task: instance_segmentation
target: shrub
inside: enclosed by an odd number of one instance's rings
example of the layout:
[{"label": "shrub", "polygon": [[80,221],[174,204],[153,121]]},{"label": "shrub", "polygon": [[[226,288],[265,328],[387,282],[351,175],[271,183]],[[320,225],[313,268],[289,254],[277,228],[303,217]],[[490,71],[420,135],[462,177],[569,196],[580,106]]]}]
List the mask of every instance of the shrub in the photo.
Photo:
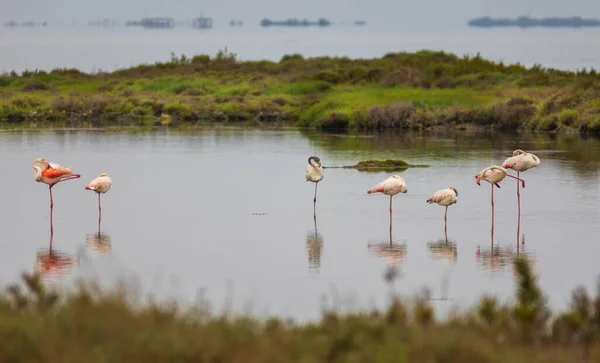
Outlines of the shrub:
[{"label": "shrub", "polygon": [[453,79],[450,77],[446,76],[437,80],[433,83],[433,87],[438,88],[444,89],[445,88],[453,88],[455,87]]},{"label": "shrub", "polygon": [[367,129],[381,129],[392,128],[396,129],[405,128],[411,123],[411,120],[415,114],[415,107],[410,103],[402,102],[404,103],[394,103],[387,106],[373,106],[368,110],[365,121]]},{"label": "shrub", "polygon": [[399,85],[405,85],[412,86],[419,85],[423,78],[421,73],[418,69],[412,68],[402,68],[398,70],[383,78],[380,83],[381,86],[387,88],[395,87]]},{"label": "shrub", "polygon": [[535,106],[531,105],[532,101],[520,98],[515,98],[504,104],[497,104],[492,106],[491,113],[492,122],[494,123],[494,127],[498,129],[513,130],[532,120],[537,111]]},{"label": "shrub", "polygon": [[22,89],[23,92],[28,92],[41,91],[48,90],[49,88],[50,87],[46,84],[42,82],[35,80],[25,85]]},{"label": "shrub", "polygon": [[348,116],[342,113],[335,112],[330,114],[325,118],[318,122],[318,128],[325,130],[344,130],[348,129],[349,124],[349,120]]},{"label": "shrub", "polygon": [[558,121],[563,125],[570,126],[574,124],[578,119],[579,118],[579,114],[576,110],[568,109],[563,109],[558,115]]},{"label": "shrub", "polygon": [[315,80],[323,81],[331,84],[335,84],[339,83],[343,80],[343,76],[340,73],[332,71],[327,70],[323,70],[318,72],[315,76]]},{"label": "shrub", "polygon": [[283,63],[291,61],[303,61],[304,59],[304,57],[300,54],[292,54],[290,55],[283,55],[282,59],[281,57],[280,63]]},{"label": "shrub", "polygon": [[210,56],[208,55],[202,54],[200,55],[196,55],[192,58],[191,63],[191,64],[196,65],[200,64],[205,65],[210,63]]}]

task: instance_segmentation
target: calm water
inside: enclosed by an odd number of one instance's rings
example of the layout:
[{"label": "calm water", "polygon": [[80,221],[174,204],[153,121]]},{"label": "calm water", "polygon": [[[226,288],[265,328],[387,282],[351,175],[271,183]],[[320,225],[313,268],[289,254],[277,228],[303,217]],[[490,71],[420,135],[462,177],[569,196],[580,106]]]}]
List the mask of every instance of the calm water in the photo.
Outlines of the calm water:
[{"label": "calm water", "polygon": [[538,63],[544,66],[565,69],[598,68],[600,61],[600,49],[597,45],[598,29],[476,29],[467,27],[460,19],[454,26],[424,25],[418,27],[406,26],[401,23],[379,26],[374,23],[364,27],[340,25],[322,29],[263,29],[254,24],[248,24],[241,28],[218,27],[209,31],[195,31],[191,29],[151,30],[124,28],[89,28],[83,25],[41,28],[0,28],[0,72],[13,70],[40,69],[50,70],[54,68],[74,67],[87,72],[100,70],[111,71],[118,68],[169,60],[170,52],[190,56],[201,53],[214,55],[217,51],[226,47],[241,59],[248,60],[266,59],[277,61],[285,54],[299,53],[308,56],[342,56],[365,58],[380,57],[389,52],[406,51],[415,51],[423,49],[442,50],[460,55],[481,53],[485,58],[513,63],[520,62],[529,66]]},{"label": "calm water", "polygon": [[[388,265],[396,265],[402,274],[395,287],[401,294],[413,294],[428,286],[437,305],[443,311],[472,303],[483,293],[492,293],[504,298],[512,297],[514,278],[510,263],[519,254],[531,259],[553,307],[565,307],[571,290],[579,283],[592,288],[599,273],[599,210],[600,140],[571,137],[495,135],[417,135],[358,136],[303,134],[297,131],[209,130],[186,133],[164,131],[141,133],[113,133],[97,131],[0,132],[0,162],[6,175],[2,182],[0,261],[0,284],[14,283],[22,271],[34,271],[36,264],[44,270],[47,283],[66,288],[78,278],[97,280],[107,288],[122,279],[135,283],[143,294],[193,301],[201,292],[219,312],[231,296],[234,310],[266,314],[279,314],[302,319],[318,317],[323,304],[331,304],[334,297],[344,309],[369,308],[387,302],[389,288],[382,277]],[[398,158],[432,167],[410,169],[399,174],[407,181],[408,193],[394,198],[393,240],[390,248],[388,198],[382,195],[366,195],[368,189],[391,174],[358,172],[352,169],[327,169],[318,191],[316,232],[313,217],[313,184],[303,180],[308,155],[319,155],[325,166],[353,164],[364,159]],[[490,187],[486,182],[477,187],[473,174],[491,164],[499,163],[517,147],[533,151],[543,160],[539,167],[523,174],[528,186],[522,192],[522,245],[517,245],[516,183],[506,179],[496,191],[496,224],[493,248],[490,236]],[[82,173],[82,178],[55,186],[54,237],[50,241],[48,187],[33,180],[32,160],[43,156]],[[96,195],[83,189],[86,183],[103,171],[113,177],[113,189],[103,197],[102,235],[98,236]],[[443,207],[424,203],[431,193],[451,185],[459,190],[459,203],[449,209],[448,242],[443,231]]]}]

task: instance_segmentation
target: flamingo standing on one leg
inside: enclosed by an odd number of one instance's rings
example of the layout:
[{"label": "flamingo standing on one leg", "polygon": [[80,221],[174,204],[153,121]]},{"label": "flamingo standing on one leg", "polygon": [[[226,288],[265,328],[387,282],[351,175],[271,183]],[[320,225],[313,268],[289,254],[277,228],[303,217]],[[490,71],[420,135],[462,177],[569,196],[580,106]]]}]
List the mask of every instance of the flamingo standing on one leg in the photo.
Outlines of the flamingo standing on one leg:
[{"label": "flamingo standing on one leg", "polygon": [[437,203],[438,205],[445,206],[445,213],[444,218],[445,226],[444,230],[447,231],[447,211],[449,206],[453,204],[457,203],[458,191],[453,187],[449,187],[449,188],[437,191],[426,201],[428,204]]},{"label": "flamingo standing on one leg", "polygon": [[315,183],[314,206],[314,216],[316,219],[316,206],[317,186],[319,182],[323,179],[324,175],[324,171],[321,165],[320,158],[317,156],[312,156],[308,158],[308,165],[306,170],[305,175],[306,180]]},{"label": "flamingo standing on one leg", "polygon": [[[520,177],[520,172],[528,170],[534,167],[537,167],[540,163],[540,159],[534,154],[525,152],[519,149],[512,152],[512,157],[508,158],[503,162],[502,167],[508,169],[514,169],[517,173],[517,177]],[[520,186],[517,181],[518,212],[518,222],[517,239],[519,238],[520,224],[521,209],[520,202]]]},{"label": "flamingo standing on one leg", "polygon": [[[41,182],[49,186],[50,202],[50,218],[51,234],[53,234],[53,201],[52,190],[53,186],[61,182],[68,180],[80,178],[80,174],[73,174],[72,169],[70,168],[64,168],[58,164],[46,161],[44,158],[37,158],[32,164],[32,166],[35,171],[35,179],[37,182]],[[37,166],[38,162],[41,166]]]},{"label": "flamingo standing on one leg", "polygon": [[108,177],[106,173],[101,173],[99,177],[96,178],[89,182],[89,183],[85,188],[85,190],[90,190],[96,192],[98,196],[98,210],[99,212],[98,227],[100,231],[101,215],[101,209],[100,194],[104,194],[110,190],[112,185],[112,180]]},{"label": "flamingo standing on one leg", "polygon": [[496,165],[492,165],[481,171],[475,175],[476,182],[479,186],[481,180],[488,181],[491,185],[491,196],[492,218],[492,233],[493,235],[494,223],[494,185],[499,188],[500,188],[499,182],[503,180],[507,176],[516,179],[522,182],[523,189],[525,186],[525,181],[521,179],[514,176],[508,174],[506,169]]},{"label": "flamingo standing on one leg", "polygon": [[390,239],[392,232],[392,197],[399,193],[406,193],[407,189],[405,181],[399,175],[394,175],[377,184],[371,189],[367,191],[368,194],[377,193],[382,193],[390,196]]}]

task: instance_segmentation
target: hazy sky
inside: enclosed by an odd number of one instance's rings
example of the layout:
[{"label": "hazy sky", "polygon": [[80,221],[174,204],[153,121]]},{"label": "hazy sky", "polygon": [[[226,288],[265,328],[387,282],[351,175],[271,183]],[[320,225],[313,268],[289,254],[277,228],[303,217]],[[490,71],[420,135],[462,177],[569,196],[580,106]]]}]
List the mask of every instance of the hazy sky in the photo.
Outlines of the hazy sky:
[{"label": "hazy sky", "polygon": [[505,16],[513,16],[529,13],[535,16],[569,16],[600,17],[600,0],[409,0],[251,0],[0,0],[0,20],[67,22],[74,20],[86,22],[107,17],[123,20],[149,16],[170,16],[183,20],[189,19],[202,11],[220,21],[227,22],[235,17],[249,23],[257,22],[263,17],[277,18],[294,17],[305,17],[314,18],[322,16],[334,21],[364,19],[371,23],[379,22],[396,25],[426,25],[439,26],[444,24],[459,23],[463,24],[470,17],[486,15]]}]

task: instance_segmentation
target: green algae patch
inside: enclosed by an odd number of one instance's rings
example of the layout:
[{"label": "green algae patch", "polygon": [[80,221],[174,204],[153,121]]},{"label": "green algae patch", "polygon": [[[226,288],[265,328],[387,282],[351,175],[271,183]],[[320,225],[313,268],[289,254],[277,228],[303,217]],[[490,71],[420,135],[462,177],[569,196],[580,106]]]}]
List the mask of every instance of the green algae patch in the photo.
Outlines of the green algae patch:
[{"label": "green algae patch", "polygon": [[393,160],[390,159],[386,160],[371,160],[361,161],[354,165],[348,166],[337,166],[323,167],[326,168],[334,168],[355,169],[359,171],[370,172],[393,171],[403,171],[409,168],[422,167],[429,167],[429,165],[416,165],[410,164],[402,160]]}]

